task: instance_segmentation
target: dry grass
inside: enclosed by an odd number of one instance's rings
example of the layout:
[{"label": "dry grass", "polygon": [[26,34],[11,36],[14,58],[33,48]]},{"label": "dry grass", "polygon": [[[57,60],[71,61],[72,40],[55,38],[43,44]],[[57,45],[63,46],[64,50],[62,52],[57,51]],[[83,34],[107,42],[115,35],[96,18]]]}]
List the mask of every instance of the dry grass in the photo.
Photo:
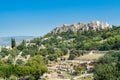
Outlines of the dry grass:
[{"label": "dry grass", "polygon": [[91,78],[79,78],[81,79],[77,79],[80,80],[94,80]]},{"label": "dry grass", "polygon": [[97,60],[101,57],[105,55],[103,53],[101,54],[85,54],[82,56],[75,58],[75,60]]},{"label": "dry grass", "polygon": [[67,54],[65,55],[61,57],[64,58],[68,59],[70,54]]}]

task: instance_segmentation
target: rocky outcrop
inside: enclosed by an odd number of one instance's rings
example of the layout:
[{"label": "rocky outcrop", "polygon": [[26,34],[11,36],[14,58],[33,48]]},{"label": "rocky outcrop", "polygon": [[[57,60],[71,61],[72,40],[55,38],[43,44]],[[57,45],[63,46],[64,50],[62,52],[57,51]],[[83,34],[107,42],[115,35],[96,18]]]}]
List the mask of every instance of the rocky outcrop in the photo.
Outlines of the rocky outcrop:
[{"label": "rocky outcrop", "polygon": [[103,29],[112,28],[112,26],[107,23],[105,23],[98,21],[93,21],[93,22],[86,24],[81,22],[74,24],[69,25],[65,24],[61,25],[63,26],[58,27],[51,31],[53,33],[58,33],[70,31],[77,32],[78,31],[82,31],[95,30],[99,30]]}]

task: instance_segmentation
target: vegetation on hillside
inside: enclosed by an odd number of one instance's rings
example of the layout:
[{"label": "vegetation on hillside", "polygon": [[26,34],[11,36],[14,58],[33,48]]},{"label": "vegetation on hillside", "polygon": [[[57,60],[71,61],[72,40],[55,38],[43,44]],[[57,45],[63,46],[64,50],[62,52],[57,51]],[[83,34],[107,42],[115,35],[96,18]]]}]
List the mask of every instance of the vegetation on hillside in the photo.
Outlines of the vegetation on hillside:
[{"label": "vegetation on hillside", "polygon": [[[52,50],[56,50],[54,49],[60,50],[65,53],[63,55],[67,53],[68,49],[70,52],[70,58],[68,59],[74,59],[75,56],[79,56],[84,54],[85,52],[83,51],[96,50],[104,51],[109,50],[119,50],[120,44],[120,27],[113,26],[113,28],[106,29],[102,30],[98,30],[94,31],[95,30],[90,30],[83,32],[82,31],[74,32],[71,31],[59,33],[53,34],[54,33],[49,33],[43,37],[33,39],[33,40],[30,41],[37,44],[35,45],[44,45],[46,48],[48,52],[48,54],[50,53],[51,55],[51,51],[49,51],[49,49]],[[55,56],[54,51],[52,52],[53,56]]]},{"label": "vegetation on hillside", "polygon": [[[100,51],[109,50],[119,50],[120,48],[120,27],[117,27],[113,26],[113,28],[101,30],[93,31],[95,30],[89,30],[84,32],[80,31],[76,32],[69,31],[60,33],[52,34],[54,33],[49,33],[46,35],[45,36],[36,38],[30,41],[24,41],[20,44],[18,46],[13,38],[11,43],[12,49],[2,48],[2,49],[0,53],[0,77],[3,78],[12,78],[10,77],[24,78],[29,77],[33,79],[33,80],[38,79],[39,79],[42,74],[46,72],[47,72],[47,68],[46,64],[50,61],[57,61],[57,59],[62,57],[63,55],[70,54],[70,56],[71,57],[67,58],[71,60],[78,56],[81,56],[86,53],[85,52],[87,49],[87,51],[92,50],[102,50]],[[100,62],[102,63],[96,67],[95,76],[95,80],[100,80],[102,79],[97,76],[99,75],[98,72],[107,74],[109,72],[111,72],[115,70],[120,71],[118,70],[117,70],[119,66],[119,57],[116,57],[120,55],[115,52],[114,52],[110,54],[109,53],[105,55],[105,58],[102,58]],[[108,72],[102,72],[102,71],[98,69],[101,68],[102,66],[104,70],[108,69]],[[101,80],[108,80],[107,77],[103,79]],[[114,73],[113,75],[112,73],[107,76],[111,75],[114,77]],[[108,64],[108,62],[112,62],[111,64]],[[112,79],[110,80],[115,79],[117,78],[110,78]],[[117,61],[118,62],[113,62],[115,61]],[[119,75],[115,75],[116,76],[120,75],[118,74]],[[102,77],[104,76],[102,75],[101,75]],[[103,64],[105,65],[100,65]],[[117,73],[116,71],[115,74]]]},{"label": "vegetation on hillside", "polygon": [[21,65],[17,64],[13,65],[15,64],[10,64],[9,62],[5,62],[1,60],[0,63],[0,78],[9,79],[10,79],[10,77],[14,75],[16,77],[20,79],[27,78],[28,77],[33,80],[35,80],[39,79],[41,75],[45,72],[47,72],[47,66],[45,65],[43,60],[41,56],[39,55],[37,55],[35,56],[29,60],[28,61],[27,63]]},{"label": "vegetation on hillside", "polygon": [[104,55],[105,56],[101,58],[99,62],[99,64],[97,64],[95,69],[94,76],[94,80],[120,80],[120,51],[111,51],[109,52]]}]

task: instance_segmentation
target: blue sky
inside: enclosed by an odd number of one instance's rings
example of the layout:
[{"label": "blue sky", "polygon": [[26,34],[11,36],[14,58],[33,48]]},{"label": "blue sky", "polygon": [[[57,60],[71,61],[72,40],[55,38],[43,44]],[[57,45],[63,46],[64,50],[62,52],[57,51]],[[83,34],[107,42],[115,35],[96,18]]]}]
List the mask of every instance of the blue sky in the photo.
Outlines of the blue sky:
[{"label": "blue sky", "polygon": [[81,21],[87,23],[93,21],[98,20],[112,24],[116,25],[120,25],[120,0],[0,0],[0,36],[41,36],[47,33],[56,27],[57,27],[63,24],[70,24],[75,23]]}]

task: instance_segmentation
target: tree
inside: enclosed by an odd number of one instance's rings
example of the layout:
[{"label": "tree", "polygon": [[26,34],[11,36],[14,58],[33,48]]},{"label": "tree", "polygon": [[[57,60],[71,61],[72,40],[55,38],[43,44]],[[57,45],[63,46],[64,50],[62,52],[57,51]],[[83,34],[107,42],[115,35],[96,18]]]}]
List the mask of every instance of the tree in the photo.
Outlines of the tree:
[{"label": "tree", "polygon": [[70,54],[69,59],[70,60],[72,60],[76,57],[75,54]]},{"label": "tree", "polygon": [[40,55],[44,56],[48,55],[48,53],[47,49],[41,49],[40,51]]},{"label": "tree", "polygon": [[56,55],[58,54],[50,54],[48,57],[48,59],[52,61],[56,60],[58,56]]},{"label": "tree", "polygon": [[62,52],[63,50],[63,52],[65,56],[68,52],[68,49],[65,47],[61,47]]},{"label": "tree", "polygon": [[100,59],[99,64],[98,63],[95,67],[94,77],[94,80],[120,80],[120,52],[118,51],[111,51],[107,53]]},{"label": "tree", "polygon": [[[119,70],[118,72],[116,68],[116,67],[109,64],[100,64],[95,67],[98,69],[95,69],[94,78],[94,80],[119,80],[120,78]],[[118,75],[119,73],[119,77]]]},{"label": "tree", "polygon": [[27,62],[26,66],[30,66],[31,67],[31,71],[32,77],[33,75],[36,79],[34,80],[38,80],[43,73],[47,72],[48,69],[47,68],[46,63],[45,65],[44,61],[40,55],[37,55],[35,56],[29,60],[28,59],[28,64]]},{"label": "tree", "polygon": [[113,47],[115,49],[119,50],[120,48],[120,41],[116,41],[116,42]]},{"label": "tree", "polygon": [[19,59],[15,62],[19,65],[23,65],[24,61],[21,59]]},{"label": "tree", "polygon": [[10,52],[9,54],[14,58],[21,52],[16,48],[13,48]]},{"label": "tree", "polygon": [[12,48],[16,47],[16,42],[14,38],[12,38],[11,41],[11,46]]},{"label": "tree", "polygon": [[3,71],[0,71],[0,78],[5,78],[5,75]]},{"label": "tree", "polygon": [[53,47],[49,47],[48,49],[47,47],[47,51],[50,53],[48,54],[54,54],[54,52],[55,52]]},{"label": "tree", "polygon": [[101,45],[97,48],[100,50],[110,50],[111,49],[111,45],[107,44],[109,43],[105,43]]},{"label": "tree", "polygon": [[11,73],[12,75],[12,69],[10,65],[4,64],[0,66],[0,69],[1,73],[0,71],[1,77],[5,78],[6,76],[7,78],[10,77]]},{"label": "tree", "polygon": [[25,49],[26,49],[26,41],[24,39],[21,44],[17,46],[17,49],[21,51]]},{"label": "tree", "polygon": [[15,70],[14,68],[14,74],[18,76],[19,77],[24,77],[30,75],[31,69],[31,67],[29,66],[16,66],[18,65],[14,66]]},{"label": "tree", "polygon": [[60,49],[56,50],[55,51],[55,55],[56,53],[58,57],[62,56],[63,54],[62,50]]},{"label": "tree", "polygon": [[78,65],[78,67],[77,65],[74,69],[77,75],[81,74],[81,71],[84,69],[82,67]]},{"label": "tree", "polygon": [[10,50],[6,48],[2,48],[1,52],[4,53],[0,55],[3,57],[6,56],[10,54]]}]

